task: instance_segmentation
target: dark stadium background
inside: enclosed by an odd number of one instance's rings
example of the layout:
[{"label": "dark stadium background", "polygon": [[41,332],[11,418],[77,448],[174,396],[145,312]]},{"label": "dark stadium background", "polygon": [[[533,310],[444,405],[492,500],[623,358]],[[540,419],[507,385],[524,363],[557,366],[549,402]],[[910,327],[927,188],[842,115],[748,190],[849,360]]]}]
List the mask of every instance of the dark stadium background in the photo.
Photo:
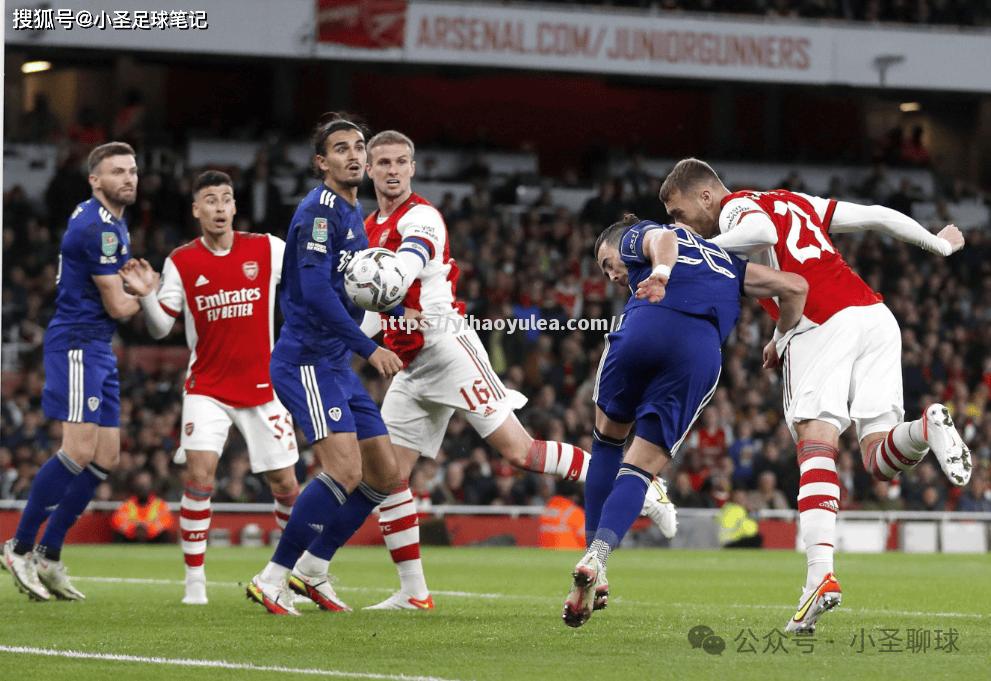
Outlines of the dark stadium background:
[{"label": "dark stadium background", "polygon": [[[209,165],[228,171],[236,179],[240,229],[284,235],[294,205],[315,182],[288,149],[302,142],[319,114],[335,108],[359,113],[373,131],[396,127],[416,140],[418,169],[414,189],[426,182],[449,227],[453,253],[463,270],[458,292],[476,318],[600,318],[621,310],[623,295],[606,285],[590,254],[597,232],[629,209],[645,218],[666,219],[656,191],[670,162],[689,154],[734,168],[726,178],[731,187],[785,188],[897,208],[935,229],[957,220],[968,238],[965,251],[947,260],[873,236],[836,238],[852,267],[883,294],[902,327],[906,412],[912,418],[931,401],[946,401],[978,464],[968,490],[950,489],[931,459],[901,480],[900,490],[869,480],[850,434],[843,438],[838,466],[845,509],[991,510],[987,489],[991,459],[991,272],[987,193],[991,186],[991,95],[956,91],[737,82],[334,60],[291,59],[35,46],[5,44],[3,248],[3,394],[0,442],[0,499],[25,499],[36,469],[59,448],[59,425],[46,423],[40,409],[42,336],[52,310],[58,244],[70,211],[89,195],[83,163],[90,147],[104,140],[125,139],[139,149],[139,200],[128,213],[134,252],[159,267],[172,248],[198,235],[189,213],[191,177]],[[760,369],[760,350],[771,334],[770,319],[750,300],[727,346],[721,387],[695,428],[677,472],[668,471],[673,499],[682,506],[718,507],[734,489],[751,490],[752,509],[793,507],[798,486],[793,443],[781,420],[780,377]],[[181,470],[169,462],[178,439],[185,340],[179,328],[161,345],[149,339],[140,316],[121,327],[117,346],[121,358],[123,445],[120,467],[98,492],[98,500],[123,499],[132,472],[148,468],[166,500],[181,497]],[[600,332],[503,334],[481,333],[502,380],[531,398],[521,418],[538,435],[591,448],[591,384],[603,343]],[[868,22],[956,32],[989,25],[989,3],[940,0],[917,2],[663,0],[659,2],[544,3],[664,12],[748,10],[751,14],[832,22]],[[422,461],[413,476],[414,493],[437,504],[540,504],[553,490],[553,481],[509,469],[455,416],[436,463]],[[269,501],[266,485],[249,473],[244,443],[233,433],[222,461],[215,501]],[[251,160],[241,165],[190,160],[190,147],[201,140],[235,141]],[[37,183],[40,171],[29,162],[34,145],[54,145],[39,186],[30,190],[16,180],[23,164]],[[40,58],[52,62],[51,70],[23,75],[22,65]],[[530,159],[529,169],[506,172],[498,158]],[[381,398],[386,385],[365,371],[373,396]],[[366,212],[375,204],[367,185],[361,195]],[[301,462],[301,480],[314,472]]]}]

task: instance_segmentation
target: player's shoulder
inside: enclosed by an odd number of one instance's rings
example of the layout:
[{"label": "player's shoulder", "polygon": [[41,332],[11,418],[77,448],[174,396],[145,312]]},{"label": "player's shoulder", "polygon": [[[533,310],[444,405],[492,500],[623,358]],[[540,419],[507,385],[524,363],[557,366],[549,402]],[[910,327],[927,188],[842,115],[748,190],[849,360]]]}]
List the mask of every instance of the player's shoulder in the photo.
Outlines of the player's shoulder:
[{"label": "player's shoulder", "polygon": [[188,258],[197,252],[198,248],[199,238],[196,238],[173,249],[168,257],[175,262]]},{"label": "player's shoulder", "polygon": [[94,196],[77,205],[69,217],[68,229],[90,229],[95,228],[108,229],[115,224],[113,216]]},{"label": "player's shoulder", "polygon": [[267,233],[260,233],[241,231],[235,231],[234,234],[236,240],[255,243],[259,243],[263,241],[268,242],[270,235]]},{"label": "player's shoulder", "polygon": [[723,233],[737,226],[747,216],[756,213],[767,214],[764,204],[769,192],[760,192],[752,190],[741,190],[729,194],[722,199],[719,217],[719,224],[720,232]]},{"label": "player's shoulder", "polygon": [[445,229],[445,223],[443,217],[439,211],[428,202],[420,202],[416,201],[403,215],[399,221],[399,226],[412,225],[427,225],[435,227],[442,231]]}]

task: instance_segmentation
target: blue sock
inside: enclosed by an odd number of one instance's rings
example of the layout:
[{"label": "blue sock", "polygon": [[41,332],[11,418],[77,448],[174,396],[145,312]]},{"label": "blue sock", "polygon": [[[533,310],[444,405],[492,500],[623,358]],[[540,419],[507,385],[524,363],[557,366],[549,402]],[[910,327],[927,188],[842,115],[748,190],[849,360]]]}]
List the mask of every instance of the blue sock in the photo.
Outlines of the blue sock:
[{"label": "blue sock", "polygon": [[57,508],[51,516],[47,524],[38,548],[48,560],[56,561],[60,560],[60,553],[67,532],[85,510],[99,484],[107,479],[109,472],[96,464],[90,464],[71,482]]},{"label": "blue sock", "polygon": [[600,523],[600,517],[603,506],[613,487],[623,456],[624,441],[602,435],[597,429],[593,429],[593,441],[589,465],[586,477],[585,492],[586,540],[589,545]]},{"label": "blue sock", "polygon": [[16,543],[14,551],[22,556],[32,549],[40,526],[60,502],[72,481],[81,472],[82,468],[61,450],[57,454],[49,459],[39,470],[33,482],[27,503],[21,516],[15,535]]},{"label": "blue sock", "polygon": [[620,468],[611,491],[602,510],[601,518],[590,549],[598,551],[600,560],[604,565],[609,553],[618,547],[626,533],[640,514],[642,509],[647,489],[653,476],[645,470],[624,462]]},{"label": "blue sock", "polygon": [[331,560],[338,548],[347,542],[360,527],[375,508],[384,501],[388,493],[379,492],[362,482],[335,516],[334,520],[311,542],[307,550],[313,555],[324,560]]},{"label": "blue sock", "polygon": [[325,473],[320,473],[316,478],[306,485],[294,504],[291,514],[271,561],[286,568],[292,568],[315,536],[331,525],[340,508],[344,505],[348,495],[344,487]]}]

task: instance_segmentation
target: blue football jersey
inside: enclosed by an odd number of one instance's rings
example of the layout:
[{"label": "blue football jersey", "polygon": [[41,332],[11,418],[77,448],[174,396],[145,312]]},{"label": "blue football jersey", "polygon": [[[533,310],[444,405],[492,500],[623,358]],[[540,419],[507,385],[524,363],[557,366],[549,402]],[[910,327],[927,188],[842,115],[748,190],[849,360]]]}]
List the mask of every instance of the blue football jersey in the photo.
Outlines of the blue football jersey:
[{"label": "blue football jersey", "polygon": [[[308,193],[295,212],[287,235],[279,301],[285,321],[272,355],[296,364],[309,364],[324,357],[345,366],[350,366],[350,356],[356,347],[375,349],[375,343],[364,337],[359,327],[365,311],[349,300],[344,287],[344,270],[355,253],[368,247],[360,203],[351,204],[321,183]],[[334,320],[329,320],[304,299],[315,294],[337,297],[341,305],[333,305]],[[310,280],[319,291],[304,291],[304,279]],[[314,268],[308,274],[304,268]]]},{"label": "blue football jersey", "polygon": [[619,250],[621,258],[628,268],[629,287],[632,295],[625,309],[652,304],[645,299],[636,299],[635,293],[640,282],[650,276],[653,267],[643,250],[643,240],[647,232],[657,229],[673,230],[678,238],[678,257],[667,285],[664,299],[655,304],[685,313],[710,319],[719,329],[721,341],[725,341],[739,317],[741,296],[747,263],[685,228],[644,221],[635,225],[623,234]]},{"label": "blue football jersey", "polygon": [[109,344],[117,324],[105,310],[99,291],[92,277],[96,275],[114,275],[130,257],[129,234],[125,220],[114,217],[95,197],[78,205],[71,216],[60,246],[57,280],[56,311],[46,330],[45,345],[47,349],[67,349],[91,341],[105,341]]}]

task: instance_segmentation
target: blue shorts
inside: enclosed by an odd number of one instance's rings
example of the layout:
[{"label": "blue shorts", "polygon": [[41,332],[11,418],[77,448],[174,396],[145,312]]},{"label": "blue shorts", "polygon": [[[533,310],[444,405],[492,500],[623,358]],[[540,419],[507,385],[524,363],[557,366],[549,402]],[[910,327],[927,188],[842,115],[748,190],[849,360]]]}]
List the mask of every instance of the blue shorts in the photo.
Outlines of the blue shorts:
[{"label": "blue shorts", "polygon": [[101,427],[120,427],[120,388],[116,357],[108,342],[92,342],[70,349],[44,349],[45,383],[42,398],[43,411],[48,419],[76,423],[94,423]]},{"label": "blue shorts", "polygon": [[301,365],[287,362],[273,357],[270,366],[272,385],[280,401],[288,408],[297,424],[311,443],[321,440],[332,433],[345,432],[356,432],[358,441],[387,434],[387,429],[382,419],[379,408],[368,394],[356,373],[348,367],[342,367],[327,360],[318,360],[315,364]]},{"label": "blue shorts", "polygon": [[593,397],[594,402],[611,420],[622,423],[636,422],[636,435],[665,449],[674,457],[692,426],[715,391],[721,370],[720,332],[712,321],[655,305],[631,308],[622,318],[618,329],[608,335],[597,375]]}]

